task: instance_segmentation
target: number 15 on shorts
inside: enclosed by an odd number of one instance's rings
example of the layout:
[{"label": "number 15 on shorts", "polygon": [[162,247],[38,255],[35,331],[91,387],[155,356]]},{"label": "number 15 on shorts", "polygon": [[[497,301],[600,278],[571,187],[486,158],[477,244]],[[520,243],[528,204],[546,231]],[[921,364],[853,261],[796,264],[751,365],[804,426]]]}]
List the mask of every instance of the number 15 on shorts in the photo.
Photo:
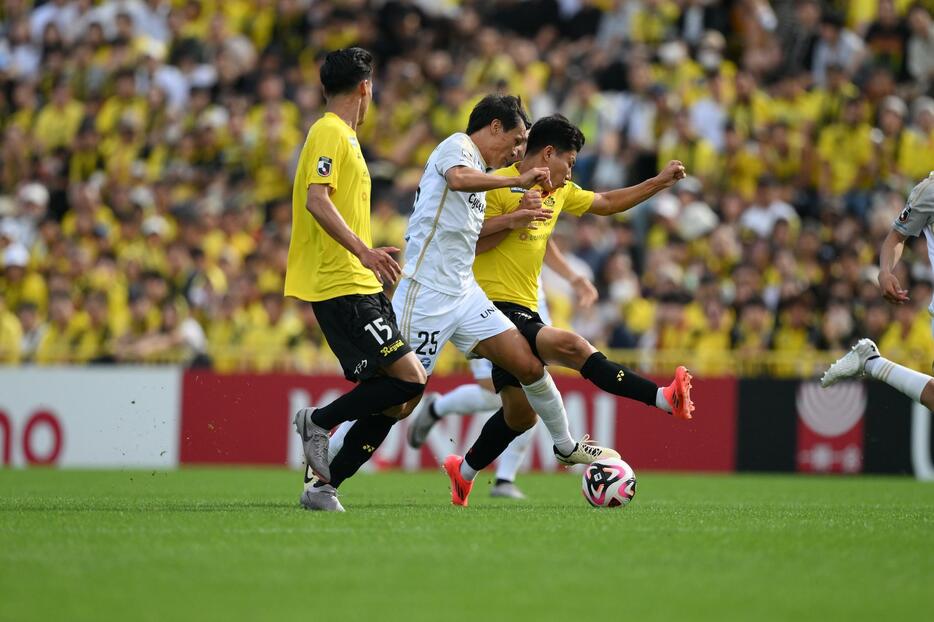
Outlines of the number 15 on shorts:
[{"label": "number 15 on shorts", "polygon": [[391,327],[387,324],[383,318],[378,318],[364,326],[364,329],[372,335],[378,345],[382,346],[392,337],[393,331]]}]

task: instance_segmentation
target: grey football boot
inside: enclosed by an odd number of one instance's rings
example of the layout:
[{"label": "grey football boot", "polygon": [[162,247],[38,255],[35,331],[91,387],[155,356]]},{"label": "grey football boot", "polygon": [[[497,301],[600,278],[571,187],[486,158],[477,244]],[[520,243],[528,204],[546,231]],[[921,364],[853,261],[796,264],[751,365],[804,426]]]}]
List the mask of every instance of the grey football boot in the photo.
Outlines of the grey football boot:
[{"label": "grey football boot", "polygon": [[345,512],[345,510],[338,498],[338,494],[337,490],[328,484],[318,487],[310,486],[306,487],[301,496],[300,501],[303,508],[307,510],[316,511]]},{"label": "grey football boot", "polygon": [[296,431],[302,439],[303,451],[306,463],[322,481],[326,482],[330,481],[330,475],[328,455],[329,437],[329,431],[315,424],[310,418],[315,408],[307,407],[299,410],[295,415],[293,421]]}]

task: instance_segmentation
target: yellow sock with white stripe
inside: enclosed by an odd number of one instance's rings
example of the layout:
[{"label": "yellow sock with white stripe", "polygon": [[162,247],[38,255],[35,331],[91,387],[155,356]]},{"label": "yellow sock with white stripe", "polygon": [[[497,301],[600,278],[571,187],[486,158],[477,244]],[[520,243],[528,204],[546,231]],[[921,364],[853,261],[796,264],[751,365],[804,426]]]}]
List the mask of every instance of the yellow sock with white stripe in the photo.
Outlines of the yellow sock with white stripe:
[{"label": "yellow sock with white stripe", "polygon": [[916,402],[920,403],[923,389],[932,378],[924,374],[920,373],[881,357],[877,357],[866,361],[865,370],[870,376],[891,386],[906,395]]}]

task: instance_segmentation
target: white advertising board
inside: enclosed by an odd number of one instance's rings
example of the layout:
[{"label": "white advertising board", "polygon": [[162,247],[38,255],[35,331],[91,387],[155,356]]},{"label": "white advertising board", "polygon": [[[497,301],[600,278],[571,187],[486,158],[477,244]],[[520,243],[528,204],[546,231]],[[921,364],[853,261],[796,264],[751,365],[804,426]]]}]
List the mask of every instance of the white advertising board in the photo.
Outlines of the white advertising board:
[{"label": "white advertising board", "polygon": [[181,370],[176,368],[27,368],[0,368],[0,464],[17,467],[44,464],[61,467],[144,467],[171,468],[177,466],[180,422]]}]

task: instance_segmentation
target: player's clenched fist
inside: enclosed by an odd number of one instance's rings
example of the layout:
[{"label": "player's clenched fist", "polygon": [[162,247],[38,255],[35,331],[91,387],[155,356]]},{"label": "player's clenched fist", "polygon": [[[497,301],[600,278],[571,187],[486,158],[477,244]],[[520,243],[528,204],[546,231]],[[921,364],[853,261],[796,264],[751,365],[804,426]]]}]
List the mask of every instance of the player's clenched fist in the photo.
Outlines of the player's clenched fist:
[{"label": "player's clenched fist", "polygon": [[528,170],[517,178],[517,185],[524,188],[530,188],[537,184],[546,188],[551,188],[550,170],[546,167],[537,167]]},{"label": "player's clenched fist", "polygon": [[891,303],[898,305],[906,303],[910,300],[907,290],[902,289],[899,281],[891,272],[880,273],[878,278],[880,287],[884,298]]},{"label": "player's clenched fist", "polygon": [[524,193],[517,210],[511,213],[510,228],[515,229],[528,228],[532,229],[536,228],[536,223],[549,220],[553,214],[553,210],[542,207],[542,194],[537,190],[530,190]]},{"label": "player's clenched fist", "polygon": [[682,179],[686,176],[686,171],[682,162],[677,160],[671,160],[659,174],[657,177],[665,187],[669,187],[673,185],[678,181]]},{"label": "player's clenched fist", "polygon": [[382,283],[395,283],[401,273],[401,268],[390,254],[399,252],[399,249],[394,247],[380,247],[365,250],[359,257],[362,265],[371,270]]}]

